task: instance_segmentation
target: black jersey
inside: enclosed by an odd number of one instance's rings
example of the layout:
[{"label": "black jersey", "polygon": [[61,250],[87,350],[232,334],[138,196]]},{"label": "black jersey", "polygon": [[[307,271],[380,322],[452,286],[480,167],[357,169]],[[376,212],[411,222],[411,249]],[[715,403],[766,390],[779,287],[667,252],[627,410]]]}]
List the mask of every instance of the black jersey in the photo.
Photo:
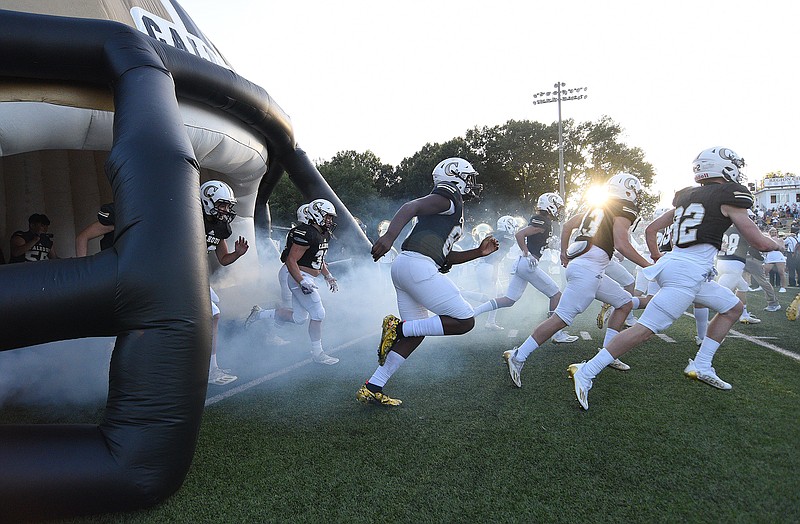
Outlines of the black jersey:
[{"label": "black jersey", "polygon": [[317,270],[321,270],[324,263],[324,257],[328,249],[330,237],[330,233],[326,230],[324,233],[319,231],[315,226],[306,224],[300,224],[291,229],[287,235],[286,245],[281,255],[281,261],[285,263],[292,246],[296,244],[302,246],[307,246],[308,248],[297,262],[299,266],[307,267]]},{"label": "black jersey", "polygon": [[638,221],[639,215],[638,207],[630,201],[616,198],[610,198],[601,205],[593,208],[585,213],[579,226],[576,241],[588,241],[604,250],[611,260],[615,249],[613,233],[614,221],[616,217],[624,217],[634,224]]},{"label": "black jersey", "polygon": [[720,251],[723,235],[733,222],[721,212],[721,205],[729,205],[742,208],[751,208],[754,202],[751,194],[743,185],[733,182],[720,184],[709,184],[684,188],[676,193],[673,202],[675,209],[672,235],[674,245],[683,248],[700,244],[710,244]]},{"label": "black jersey", "polygon": [[232,233],[230,223],[222,221],[204,214],[203,213],[206,236],[207,248],[208,251],[215,251],[220,242],[230,237]]},{"label": "black jersey", "polygon": [[552,220],[548,213],[541,212],[533,215],[529,221],[528,226],[539,227],[544,231],[527,236],[525,240],[528,252],[539,258],[547,247],[548,242],[552,234]]},{"label": "black jersey", "polygon": [[718,255],[718,259],[723,260],[736,260],[744,263],[748,252],[750,249],[750,245],[739,232],[735,225],[731,225],[731,227],[724,233],[723,238],[722,248]]},{"label": "black jersey", "polygon": [[[97,219],[99,223],[105,226],[115,226],[115,209],[113,201],[112,203],[103,204],[97,214]],[[113,245],[114,237],[114,233],[112,230],[111,232],[104,234],[100,241],[100,247],[102,251],[109,248]]]},{"label": "black jersey", "polygon": [[423,215],[418,217],[418,222],[401,246],[402,250],[417,252],[429,257],[442,269],[445,265],[445,260],[452,248],[454,243],[461,237],[464,223],[463,212],[463,198],[458,188],[454,183],[445,182],[437,184],[430,193],[443,196],[453,203],[454,210],[452,214]]},{"label": "black jersey", "polygon": [[[48,233],[42,233],[39,237],[39,241],[22,254],[18,256],[10,256],[9,263],[28,262],[33,262],[49,259],[49,254],[53,246],[52,234]],[[31,241],[36,235],[31,231],[17,231],[13,233],[11,238],[20,237],[27,243]]]}]

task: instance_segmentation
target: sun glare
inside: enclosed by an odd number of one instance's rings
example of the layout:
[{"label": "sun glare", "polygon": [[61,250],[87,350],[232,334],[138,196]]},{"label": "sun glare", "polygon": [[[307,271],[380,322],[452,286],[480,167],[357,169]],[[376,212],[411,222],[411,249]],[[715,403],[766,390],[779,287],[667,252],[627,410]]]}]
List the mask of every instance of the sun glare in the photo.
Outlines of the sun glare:
[{"label": "sun glare", "polygon": [[600,205],[607,200],[608,196],[606,187],[603,183],[603,185],[593,185],[587,188],[586,192],[584,194],[584,200],[588,205],[593,207]]}]

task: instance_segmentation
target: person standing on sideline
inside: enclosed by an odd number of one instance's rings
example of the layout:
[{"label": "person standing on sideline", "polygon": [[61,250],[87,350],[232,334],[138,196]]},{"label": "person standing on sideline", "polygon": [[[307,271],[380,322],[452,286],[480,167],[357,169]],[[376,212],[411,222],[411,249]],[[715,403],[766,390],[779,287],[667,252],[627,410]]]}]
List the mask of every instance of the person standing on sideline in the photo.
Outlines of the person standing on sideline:
[{"label": "person standing on sideline", "polygon": [[[220,265],[225,266],[232,264],[248,251],[249,246],[244,237],[240,236],[235,242],[233,251],[229,251],[226,239],[230,237],[232,233],[230,225],[236,215],[234,208],[237,202],[232,189],[226,183],[216,180],[212,180],[203,184],[200,189],[200,193],[207,246],[207,250],[214,252]],[[229,370],[218,367],[217,356],[218,326],[221,311],[218,306],[219,298],[212,288],[210,288],[212,319],[212,348],[208,383],[218,385],[225,385],[236,380],[237,376],[232,375]]]},{"label": "person standing on sideline", "polygon": [[[612,361],[671,325],[693,302],[719,312],[711,321],[696,355],[684,370],[685,376],[727,391],[733,386],[717,377],[711,361],[724,338],[743,313],[743,305],[732,291],[714,281],[714,258],[721,247],[723,234],[732,223],[752,246],[762,251],[772,251],[782,247],[764,236],[748,216],[747,211],[753,204],[752,194],[739,182],[744,178],[740,170],[746,165],[741,157],[728,148],[714,147],[701,152],[693,162],[694,180],[701,185],[687,187],[677,192],[673,200],[674,209],[662,215],[647,226],[645,233],[648,247],[655,264],[644,270],[646,278],[657,281],[659,289],[635,324],[604,345],[600,352],[588,362],[569,365],[568,371],[574,382],[574,391],[582,408],[588,410],[588,393],[596,376]],[[673,223],[673,249],[662,257],[656,242],[656,232]]]},{"label": "person standing on sideline", "polygon": [[798,249],[798,240],[797,236],[798,230],[798,225],[792,225],[789,234],[785,237],[784,242],[786,257],[786,269],[788,276],[788,285],[791,287],[798,287],[800,284],[800,279],[798,276],[798,272],[800,272],[800,252]]},{"label": "person standing on sideline", "polygon": [[331,366],[340,360],[323,352],[322,337],[322,323],[326,314],[315,280],[322,273],[331,292],[338,292],[338,283],[328,269],[324,259],[335,223],[336,211],[332,203],[324,199],[317,199],[309,203],[305,211],[307,223],[300,219],[303,206],[298,209],[299,224],[288,233],[286,246],[280,257],[287,270],[286,285],[292,294],[292,308],[264,309],[257,305],[253,306],[249,315],[245,321],[246,328],[256,321],[269,318],[282,322],[291,322],[302,324],[309,318],[308,334],[310,339],[312,361]]},{"label": "person standing on sideline", "polygon": [[29,217],[29,227],[28,231],[17,231],[12,234],[10,241],[10,263],[27,262],[33,262],[59,258],[56,253],[52,234],[48,232],[50,221],[46,215],[36,213]]},{"label": "person standing on sideline", "polygon": [[[462,235],[464,224],[464,201],[478,196],[483,186],[476,183],[477,172],[470,163],[461,158],[449,158],[439,163],[432,172],[434,187],[429,195],[404,203],[392,219],[386,233],[376,240],[371,251],[373,260],[377,261],[392,248],[393,243],[405,225],[415,217],[419,220],[401,246],[401,252],[392,263],[391,274],[396,293],[400,318],[390,314],[384,318],[378,352],[378,369],[356,393],[358,401],[398,407],[402,402],[383,393],[383,386],[427,336],[458,335],[469,332],[475,325],[473,309],[463,297],[457,285],[444,274],[454,265],[471,261],[498,251],[498,240],[487,235],[476,248],[463,251],[451,250]],[[429,318],[428,311],[436,315]]]},{"label": "person standing on sideline", "polygon": [[[502,308],[510,307],[520,300],[529,284],[549,298],[548,318],[554,314],[562,295],[558,286],[548,274],[538,267],[539,261],[552,235],[552,222],[560,220],[560,213],[565,203],[559,194],[551,192],[539,196],[534,214],[530,219],[527,226],[515,232],[515,239],[521,251],[521,255],[513,266],[509,283],[505,295],[488,301],[475,308],[475,316]],[[573,343],[579,338],[559,329],[551,338],[554,343]],[[512,220],[514,217],[505,217]]]},{"label": "person standing on sideline", "polygon": [[[616,250],[636,265],[646,267],[651,264],[639,254],[630,242],[630,230],[639,218],[637,201],[642,190],[641,182],[634,175],[622,173],[612,176],[607,183],[608,198],[601,204],[593,206],[583,214],[576,215],[565,223],[561,233],[561,260],[566,269],[567,283],[554,315],[541,322],[527,339],[517,348],[504,352],[503,357],[507,364],[511,379],[517,387],[522,387],[521,371],[528,357],[555,333],[571,324],[577,315],[585,311],[595,298],[615,308],[609,319],[605,337],[605,344],[619,333],[631,309],[638,305],[639,299],[631,295],[604,272]],[[605,364],[623,371],[630,368],[622,362],[613,359]],[[572,232],[578,230],[575,241],[569,242]]]},{"label": "person standing on sideline", "polygon": [[780,250],[767,252],[764,258],[764,273],[769,277],[770,273],[774,271],[777,276],[777,280],[776,284],[779,288],[777,293],[786,293],[786,282],[787,278],[786,269],[787,256],[784,254],[785,248],[783,241],[779,236],[776,228],[772,227],[767,231],[771,239],[780,245]]}]

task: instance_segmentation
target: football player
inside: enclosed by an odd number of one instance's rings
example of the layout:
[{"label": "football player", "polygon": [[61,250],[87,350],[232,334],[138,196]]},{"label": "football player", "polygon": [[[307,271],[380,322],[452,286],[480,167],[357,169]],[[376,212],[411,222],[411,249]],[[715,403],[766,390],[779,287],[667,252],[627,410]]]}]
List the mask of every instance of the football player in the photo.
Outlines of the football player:
[{"label": "football player", "polygon": [[[229,251],[226,239],[232,235],[231,224],[236,215],[235,208],[237,201],[231,188],[226,183],[212,179],[201,186],[200,191],[207,246],[207,251],[214,252],[220,265],[225,266],[232,264],[248,251],[249,246],[244,237],[240,236],[235,242],[233,251]],[[219,368],[217,361],[217,344],[218,324],[220,316],[219,299],[214,290],[210,288],[212,316],[212,349],[208,382],[217,385],[225,385],[238,379],[228,370]]]},{"label": "football player", "polygon": [[[404,203],[392,219],[386,233],[375,242],[371,251],[373,259],[377,261],[390,250],[399,233],[414,216],[419,220],[401,246],[401,252],[392,264],[391,275],[395,287],[400,318],[390,314],[384,318],[378,352],[379,365],[375,372],[357,392],[356,397],[360,402],[392,406],[400,405],[401,401],[383,393],[384,385],[423,340],[425,336],[457,335],[469,332],[474,326],[473,309],[463,297],[458,287],[445,274],[452,265],[465,263],[490,254],[498,250],[498,241],[491,236],[486,236],[478,247],[463,251],[452,250],[453,244],[461,237],[464,223],[463,213],[464,201],[478,196],[482,186],[476,183],[477,172],[470,163],[461,158],[449,158],[439,163],[432,172],[434,187],[429,195]],[[436,315],[429,318],[428,311]]]},{"label": "football player", "polygon": [[[485,237],[490,235],[495,237],[498,242],[498,250],[490,255],[477,259],[475,266],[475,275],[478,286],[478,293],[472,293],[472,298],[468,292],[461,292],[465,297],[471,300],[475,300],[480,304],[497,295],[497,283],[500,263],[507,252],[517,224],[512,217],[501,217],[498,221],[497,236],[490,225],[482,222],[472,229],[473,247],[478,247]],[[484,326],[488,330],[499,331],[505,329],[496,323],[496,311],[491,311]],[[505,219],[511,219],[513,229],[508,233],[509,224],[505,223]]]},{"label": "football player", "polygon": [[[721,247],[723,235],[732,222],[752,246],[762,251],[772,251],[780,248],[775,242],[761,234],[757,226],[748,218],[747,209],[753,206],[753,195],[742,185],[744,160],[729,148],[714,147],[702,151],[693,162],[694,180],[701,185],[687,187],[677,192],[673,200],[674,209],[658,218],[648,225],[645,232],[647,244],[655,264],[644,270],[646,278],[656,280],[660,288],[648,305],[636,324],[618,335],[588,362],[570,365],[568,370],[574,382],[575,395],[583,409],[588,409],[588,393],[596,376],[608,363],[672,324],[693,302],[717,311],[695,357],[683,371],[686,376],[723,390],[730,390],[732,386],[718,377],[712,365],[712,360],[721,342],[742,314],[743,306],[733,292],[714,281],[714,257]],[[673,223],[673,249],[662,257],[656,242],[656,232]]]},{"label": "football player", "polygon": [[733,223],[723,235],[722,248],[718,254],[716,266],[718,273],[717,282],[735,293],[743,305],[743,312],[739,319],[740,324],[759,324],[761,320],[750,314],[747,308],[747,292],[750,285],[744,280],[745,260],[750,247],[749,243],[743,238]]},{"label": "football player", "polygon": [[[499,308],[512,307],[522,296],[529,284],[549,298],[549,310],[548,317],[552,315],[559,303],[561,292],[558,286],[548,274],[538,267],[539,261],[552,235],[552,220],[560,220],[560,212],[564,205],[563,199],[556,193],[549,192],[542,194],[537,200],[536,211],[525,227],[516,232],[516,222],[513,217],[502,217],[498,223],[505,220],[507,228],[513,226],[515,240],[521,252],[516,262],[512,267],[509,283],[505,295],[482,304],[475,309],[475,316],[488,311],[493,312]],[[576,341],[579,337],[570,335],[562,330],[558,330],[552,337],[554,343],[570,343]]]},{"label": "football player", "polygon": [[[561,233],[561,253],[562,263],[566,268],[567,283],[554,314],[538,325],[522,345],[503,354],[512,380],[517,387],[521,387],[521,371],[528,356],[556,332],[571,324],[577,315],[586,310],[595,298],[616,308],[609,318],[605,341],[612,339],[622,328],[625,319],[633,307],[635,298],[604,272],[610,261],[615,249],[637,265],[644,266],[650,265],[631,245],[629,234],[631,226],[638,220],[638,196],[642,189],[641,183],[635,176],[623,173],[611,177],[607,183],[608,199],[571,218],[565,223]],[[605,364],[614,364],[617,369],[626,370],[628,366],[613,359]],[[568,241],[577,228],[577,235],[572,243]]]},{"label": "football player", "polygon": [[268,318],[283,322],[292,322],[299,325],[309,320],[308,331],[311,347],[312,360],[317,363],[331,365],[337,364],[340,360],[325,353],[322,346],[322,323],[326,314],[315,280],[322,273],[331,292],[338,292],[338,282],[330,272],[324,259],[327,252],[331,233],[335,227],[334,219],[337,215],[332,203],[324,199],[316,199],[308,204],[307,208],[300,206],[298,213],[299,224],[290,230],[281,258],[287,270],[286,286],[291,293],[292,308],[266,309],[254,305],[245,322],[245,327],[249,327],[255,321]]}]

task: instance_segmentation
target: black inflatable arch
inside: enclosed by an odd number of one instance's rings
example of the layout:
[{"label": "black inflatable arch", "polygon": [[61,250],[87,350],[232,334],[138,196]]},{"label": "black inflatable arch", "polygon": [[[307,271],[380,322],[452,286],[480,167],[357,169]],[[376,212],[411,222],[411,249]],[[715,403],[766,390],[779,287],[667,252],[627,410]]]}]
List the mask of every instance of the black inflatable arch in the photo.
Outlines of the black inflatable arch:
[{"label": "black inflatable arch", "polygon": [[[140,508],[160,502],[181,487],[193,457],[205,398],[211,336],[208,318],[208,282],[203,227],[198,209],[199,168],[183,126],[176,95],[201,102],[234,115],[265,136],[272,159],[259,191],[256,222],[268,226],[267,198],[278,178],[287,171],[307,197],[328,197],[342,210],[339,220],[357,248],[367,248],[368,242],[348,212],[302,151],[296,149],[288,118],[265,91],[230,71],[163,44],[121,23],[0,11],[0,77],[65,80],[112,86],[115,106],[113,146],[105,168],[117,206],[115,248],[85,258],[0,266],[0,323],[14,330],[4,329],[0,351],[47,342],[93,336],[118,336],[110,366],[108,398],[103,422],[98,425],[0,425],[0,521],[26,520]],[[50,318],[47,331],[40,330],[40,318]],[[166,224],[181,235],[162,235]]]}]

